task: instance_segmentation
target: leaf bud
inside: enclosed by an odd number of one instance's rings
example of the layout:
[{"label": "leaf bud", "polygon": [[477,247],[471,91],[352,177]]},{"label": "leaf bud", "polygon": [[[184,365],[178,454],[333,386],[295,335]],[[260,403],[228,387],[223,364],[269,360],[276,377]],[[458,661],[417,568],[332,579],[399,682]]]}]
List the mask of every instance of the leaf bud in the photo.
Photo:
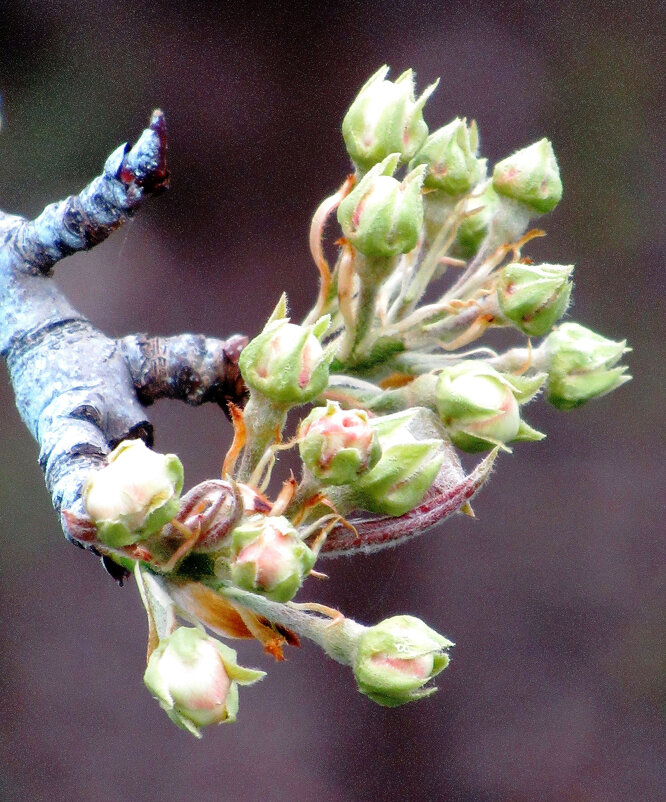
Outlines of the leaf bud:
[{"label": "leaf bud", "polygon": [[375,466],[381,455],[381,447],[376,433],[370,424],[367,412],[360,410],[342,410],[338,403],[329,401],[326,406],[313,409],[301,423],[298,432],[300,456],[307,467],[323,484],[340,485],[352,483],[363,473]]},{"label": "leaf bud", "polygon": [[518,151],[496,164],[493,173],[493,186],[497,193],[514,199],[524,204],[536,213],[541,214],[551,211],[556,207],[562,196],[562,185],[555,155],[550,140],[544,139]]},{"label": "leaf bud", "polygon": [[553,265],[549,264],[533,265],[513,263],[504,267],[498,274],[497,296],[500,308],[504,316],[528,336],[541,336],[546,334],[565,312],[569,303],[572,286],[569,278],[573,270],[573,265]]},{"label": "leaf bud", "polygon": [[429,135],[420,149],[409,164],[411,169],[421,164],[426,164],[427,170],[423,186],[428,189],[440,190],[450,195],[459,195],[469,192],[485,175],[485,159],[477,159],[478,145],[478,130],[474,120],[468,127],[465,119],[456,118],[452,122]]},{"label": "leaf bud", "polygon": [[561,325],[550,334],[543,344],[548,375],[547,386],[547,400],[559,409],[571,409],[579,406],[594,398],[607,394],[631,379],[626,373],[627,367],[623,365],[615,367],[622,355],[630,349],[626,348],[626,340],[617,342],[606,338],[576,323],[569,322]]},{"label": "leaf bud", "polygon": [[242,350],[239,360],[241,373],[246,383],[275,403],[289,405],[302,404],[314,400],[328,385],[329,367],[332,357],[325,354],[320,341],[329,325],[329,316],[323,316],[312,326],[302,326],[290,323],[285,314],[285,305],[282,299],[262,332]]},{"label": "leaf bud", "polygon": [[366,171],[392,153],[397,153],[404,164],[415,154],[427,136],[428,129],[422,115],[423,106],[437,86],[438,81],[428,87],[417,100],[414,95],[414,79],[412,70],[407,70],[394,82],[385,79],[390,68],[383,66],[365,84],[345,115],[342,125],[342,133],[348,153],[354,162],[361,170]]},{"label": "leaf bud", "polygon": [[149,449],[142,440],[124,440],[108,456],[108,465],[90,474],[83,487],[82,496],[87,513],[96,525],[98,536],[101,541],[112,548],[118,548],[135,543],[156,532],[179,512],[179,498],[183,483],[183,467],[177,456],[172,454],[161,455]]},{"label": "leaf bud", "polygon": [[462,450],[470,452],[482,451],[517,440],[540,440],[545,436],[521,421],[519,406],[534,396],[544,382],[545,374],[529,377],[508,376],[481,362],[469,360],[441,370],[438,378],[435,393],[437,410],[454,444]]},{"label": "leaf bud", "polygon": [[317,555],[301,540],[297,531],[285,517],[256,514],[251,516],[234,529],[231,535],[230,558],[218,558],[215,571],[222,575],[227,569],[232,582],[242,589],[257,593],[277,602],[288,602],[296,593],[314,565]]},{"label": "leaf bud", "polygon": [[423,224],[424,211],[421,190],[426,166],[418,167],[409,173],[402,182],[392,177],[398,162],[398,153],[386,157],[384,161],[372,168],[338,207],[337,217],[346,238],[358,251],[369,257],[388,257],[410,252],[417,243]]},{"label": "leaf bud", "polygon": [[195,627],[179,627],[172,634],[161,640],[151,655],[144,676],[145,684],[172,721],[196,736],[201,737],[200,728],[212,724],[235,722],[238,709],[238,685],[252,684],[265,676],[264,672],[245,668],[238,665],[235,651],[211,637],[207,636],[203,630]]},{"label": "leaf bud", "polygon": [[372,469],[359,477],[355,487],[355,497],[362,508],[374,513],[395,516],[403,515],[419,504],[437,476],[444,458],[441,439],[417,439],[410,429],[410,424],[424,412],[421,408],[412,408],[405,411],[372,419],[371,424],[377,433],[381,448],[381,457]]},{"label": "leaf bud", "polygon": [[449,663],[448,649],[454,645],[451,641],[437,633],[418,618],[406,615],[399,615],[385,620],[374,626],[365,629],[359,637],[357,655],[353,667],[359,690],[380,705],[392,707],[423,698],[435,692],[436,687],[424,687],[429,681],[446,668]]}]

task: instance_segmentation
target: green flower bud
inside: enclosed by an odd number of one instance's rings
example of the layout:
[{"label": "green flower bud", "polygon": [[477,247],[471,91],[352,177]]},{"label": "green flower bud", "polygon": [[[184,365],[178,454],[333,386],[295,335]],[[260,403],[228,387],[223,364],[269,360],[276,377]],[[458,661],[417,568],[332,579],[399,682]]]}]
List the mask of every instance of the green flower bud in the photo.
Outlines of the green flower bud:
[{"label": "green flower bud", "polygon": [[478,145],[478,130],[474,120],[468,128],[465,119],[458,118],[430,135],[410,163],[410,170],[421,164],[428,166],[424,186],[429,189],[441,190],[450,195],[459,195],[470,191],[485,175],[485,159],[477,159]]},{"label": "green flower bud", "polygon": [[377,433],[381,447],[381,457],[373,468],[359,477],[355,487],[355,497],[362,508],[375,513],[396,516],[404,514],[419,504],[435,480],[444,458],[441,439],[417,439],[410,430],[410,424],[424,411],[418,407],[371,420],[371,424]]},{"label": "green flower bud", "polygon": [[498,193],[522,202],[538,214],[549,212],[556,207],[562,196],[562,185],[555,155],[550,141],[544,138],[538,142],[517,152],[501,161],[495,166],[493,174],[493,186]]},{"label": "green flower bud", "polygon": [[144,676],[144,681],[149,690],[174,723],[201,738],[200,728],[212,724],[235,722],[238,709],[238,685],[252,684],[265,676],[264,672],[243,668],[237,664],[235,651],[208,635],[199,628],[179,627],[170,635],[162,640],[151,655]]},{"label": "green flower bud", "polygon": [[423,106],[437,86],[438,81],[428,87],[418,100],[414,96],[414,80],[412,70],[407,70],[394,82],[385,80],[389,68],[384,66],[374,74],[362,88],[344,117],[342,131],[348,153],[356,165],[363,170],[367,170],[393,153],[397,153],[404,164],[417,152],[427,135],[428,129],[422,115]]},{"label": "green flower bud", "polygon": [[274,601],[285,602],[293,598],[315,563],[316,555],[300,538],[297,531],[284,516],[251,515],[232,531],[230,558],[218,558],[215,572],[222,573],[228,569],[232,583],[243,589],[260,594]]},{"label": "green flower bud", "polygon": [[423,223],[423,204],[421,189],[426,167],[421,166],[410,172],[401,183],[392,177],[398,162],[398,154],[393,154],[371,169],[355,188],[341,203],[337,211],[338,220],[348,241],[363,254],[370,257],[387,257],[409,252],[416,246]]},{"label": "green flower bud", "polygon": [[352,483],[363,473],[372,468],[377,462],[381,454],[381,447],[376,433],[370,424],[367,412],[360,410],[342,410],[339,404],[329,401],[326,407],[315,408],[300,424],[298,433],[300,456],[307,467],[323,484],[340,485]]},{"label": "green flower bud", "polygon": [[240,356],[239,365],[244,380],[252,388],[258,391],[275,403],[289,405],[303,404],[313,400],[327,387],[331,355],[325,355],[320,341],[328,327],[330,318],[326,316],[321,318],[312,326],[302,326],[290,323],[285,316],[286,306],[283,298],[261,333],[244,348]]},{"label": "green flower bud", "polygon": [[125,440],[109,455],[107,466],[90,474],[83,487],[82,496],[86,511],[95,524],[100,541],[113,548],[118,548],[135,543],[155,533],[178,513],[180,493],[183,485],[183,467],[177,456],[172,454],[159,454],[149,449],[142,440]]},{"label": "green flower bud", "polygon": [[419,619],[408,615],[401,615],[387,619],[376,625],[365,629],[359,638],[357,656],[353,668],[360,691],[379,704],[392,707],[423,698],[435,692],[435,687],[423,687],[449,664],[448,649],[454,645],[451,641],[435,632]]},{"label": "green flower bud", "polygon": [[572,286],[569,278],[573,270],[573,265],[530,265],[518,263],[512,263],[503,268],[499,273],[497,293],[499,305],[504,316],[526,334],[532,336],[541,336],[547,333],[565,312],[569,302]]},{"label": "green flower bud", "polygon": [[545,436],[525,424],[520,417],[519,404],[524,403],[537,393],[545,378],[545,373],[532,377],[517,377],[501,374],[489,365],[475,361],[463,361],[440,372],[435,391],[437,410],[454,444],[464,451],[473,452],[486,450],[516,440],[539,440]]},{"label": "green flower bud", "polygon": [[626,340],[616,342],[606,338],[576,323],[564,323],[551,333],[543,343],[548,373],[547,390],[549,402],[561,409],[571,409],[581,405],[593,398],[605,395],[630,380],[632,376],[626,375],[627,366],[614,367],[624,353],[631,349],[626,348]]}]

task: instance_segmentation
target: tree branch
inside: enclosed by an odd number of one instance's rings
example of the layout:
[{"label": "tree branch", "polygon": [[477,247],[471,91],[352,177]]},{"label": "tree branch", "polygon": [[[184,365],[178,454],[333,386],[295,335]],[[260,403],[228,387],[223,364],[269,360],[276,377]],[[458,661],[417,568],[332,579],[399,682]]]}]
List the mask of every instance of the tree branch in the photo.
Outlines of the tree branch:
[{"label": "tree branch", "polygon": [[144,407],[161,398],[177,399],[196,406],[206,402],[216,402],[228,414],[228,402],[242,403],[247,393],[238,366],[238,358],[242,349],[247,343],[247,337],[235,335],[225,341],[192,334],[185,334],[174,337],[153,337],[143,334],[125,336],[117,342],[126,360],[138,396]]},{"label": "tree branch", "polygon": [[79,194],[50,205],[33,221],[24,221],[13,230],[13,248],[24,264],[24,269],[28,267],[47,275],[55,263],[65,257],[81,250],[87,250],[105,239],[134,214],[146,195],[156,194],[168,188],[169,174],[166,168],[166,124],[162,111],[156,110],[151,117],[150,125],[131,149],[128,142],[120,146],[107,158],[102,175],[95,179]]},{"label": "tree branch", "polygon": [[166,127],[162,112],[155,111],[147,128],[133,147],[122,145],[107,159],[102,175],[92,181],[80,194],[50,205],[32,222],[0,211],[0,352],[6,359],[19,413],[40,446],[39,459],[52,500],[68,539],[73,539],[62,511],[82,512],[81,488],[90,471],[104,464],[106,453],[125,438],[140,438],[151,445],[154,431],[142,407],[160,397],[180,398],[192,404],[215,400],[226,409],[227,400],[242,401],[244,392],[236,361],[246,340],[238,335],[225,342],[192,335],[159,339],[141,335],[114,341],[99,331],[71,306],[50,277],[51,269],[61,258],[99,243],[134,214],[145,198],[168,188],[166,161]]}]

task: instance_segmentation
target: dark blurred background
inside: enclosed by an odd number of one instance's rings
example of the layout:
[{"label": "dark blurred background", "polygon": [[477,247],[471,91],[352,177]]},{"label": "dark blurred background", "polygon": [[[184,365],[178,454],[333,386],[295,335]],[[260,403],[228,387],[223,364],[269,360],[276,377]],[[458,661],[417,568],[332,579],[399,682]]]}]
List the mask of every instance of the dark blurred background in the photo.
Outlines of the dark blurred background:
[{"label": "dark blurred background", "polygon": [[[10,801],[200,800],[456,800],[474,802],[651,802],[666,798],[664,732],[666,651],[662,385],[664,298],[664,6],[663,2],[511,3],[432,2],[247,3],[26,0],[0,3],[0,92],[4,98],[0,151],[0,207],[27,215],[78,189],[99,172],[110,150],[139,134],[155,106],[166,111],[173,187],[100,247],[57,267],[57,279],[77,306],[108,333],[201,331],[216,336],[257,332],[284,288],[299,319],[315,297],[317,279],[306,248],[309,219],[320,200],[340,183],[349,166],[338,127],[360,84],[385,61],[395,76],[411,65],[422,88],[441,75],[441,86],[425,111],[432,130],[457,115],[476,118],[490,163],[545,135],[553,141],[566,189],[562,205],[542,222],[549,235],[528,250],[537,260],[576,264],[573,318],[614,339],[628,338],[633,383],[569,415],[536,403],[527,418],[549,438],[501,457],[493,479],[474,504],[477,520],[458,516],[407,547],[373,556],[327,563],[329,582],[310,582],[304,593],[368,623],[403,611],[418,615],[458,643],[433,699],[390,711],[377,707],[356,692],[351,674],[308,644],[272,666],[254,644],[240,644],[241,659],[270,670],[263,684],[242,691],[238,724],[209,730],[201,743],[174,727],[142,686],[146,623],[134,585],[118,589],[93,557],[64,542],[37,467],[37,450],[16,414],[3,367],[0,391],[0,799]],[[182,456],[189,485],[218,473],[230,430],[220,411],[162,403],[153,408],[158,449]]]}]

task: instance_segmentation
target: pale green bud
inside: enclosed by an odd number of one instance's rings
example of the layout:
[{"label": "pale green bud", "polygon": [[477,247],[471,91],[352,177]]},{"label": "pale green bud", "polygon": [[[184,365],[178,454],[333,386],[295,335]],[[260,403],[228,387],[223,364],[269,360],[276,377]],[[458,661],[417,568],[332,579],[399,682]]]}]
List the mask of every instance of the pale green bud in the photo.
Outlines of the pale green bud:
[{"label": "pale green bud", "polygon": [[468,127],[465,119],[456,118],[452,122],[429,135],[422,147],[408,165],[412,168],[424,163],[427,168],[424,185],[427,189],[440,190],[450,195],[459,195],[469,192],[485,175],[485,160],[477,158],[478,146],[478,130],[474,120]]},{"label": "pale green bud", "polygon": [[562,196],[562,185],[555,155],[550,141],[544,138],[538,142],[519,151],[499,162],[495,167],[493,173],[493,186],[498,193],[521,202],[539,214],[547,213],[556,207]]},{"label": "pale green bud", "polygon": [[325,408],[317,407],[301,422],[298,432],[300,456],[307,467],[323,484],[340,485],[352,483],[363,473],[372,468],[378,461],[381,454],[381,448],[377,434],[370,424],[368,413],[362,410],[344,410],[335,402],[329,401]]},{"label": "pale green bud", "polygon": [[[231,535],[231,544],[228,568],[231,581],[240,588],[263,595],[274,601],[285,602],[293,598],[315,563],[316,555],[300,538],[297,531],[285,517],[258,514],[251,516],[234,529]],[[222,556],[215,567],[217,573],[226,571],[227,560]]]},{"label": "pale green bud", "polygon": [[461,362],[440,372],[435,391],[437,410],[454,444],[462,450],[472,452],[487,450],[517,440],[539,440],[545,436],[525,424],[520,417],[519,404],[524,403],[535,395],[545,379],[545,373],[532,377],[518,377],[501,374],[489,365],[474,360]]},{"label": "pale green bud", "polygon": [[581,405],[593,398],[607,394],[631,379],[626,373],[627,366],[615,366],[626,351],[626,340],[618,342],[606,338],[576,323],[564,323],[551,333],[543,344],[548,372],[547,393],[548,401],[560,409],[571,409]]},{"label": "pale green bud", "polygon": [[429,681],[446,668],[449,663],[448,649],[454,645],[451,641],[436,632],[419,619],[408,615],[401,615],[387,619],[363,632],[359,638],[357,655],[353,668],[360,691],[379,704],[392,707],[423,698],[435,692],[436,687],[424,687]]},{"label": "pale green bud", "polygon": [[83,487],[82,496],[86,511],[95,524],[100,541],[113,548],[118,548],[135,543],[155,533],[178,513],[180,493],[183,485],[183,467],[177,456],[172,454],[161,455],[149,449],[142,440],[124,440],[108,456],[108,463],[105,467],[90,474]]},{"label": "pale green bud", "polygon": [[417,100],[414,95],[414,80],[412,70],[407,70],[394,82],[385,80],[389,68],[384,66],[374,74],[362,88],[344,117],[342,131],[348,153],[356,165],[363,170],[367,170],[393,153],[398,153],[402,163],[407,162],[417,151],[427,136],[428,129],[422,115],[423,106],[437,86],[437,82],[428,87]]},{"label": "pale green bud", "polygon": [[238,685],[252,684],[265,676],[264,672],[244,668],[238,665],[235,651],[211,637],[199,628],[180,627],[161,641],[151,655],[144,676],[144,683],[175,724],[201,738],[200,728],[212,724],[235,722],[238,709]]},{"label": "pale green bud", "polygon": [[424,411],[417,408],[407,410],[371,420],[371,424],[377,433],[381,447],[381,457],[373,468],[359,477],[355,487],[355,496],[359,504],[368,511],[393,516],[399,516],[409,511],[419,504],[435,480],[444,458],[441,439],[417,439],[410,430],[410,423]]},{"label": "pale green bud", "polygon": [[419,167],[409,173],[401,183],[392,177],[398,162],[398,154],[393,154],[371,169],[339,206],[337,216],[346,239],[363,254],[370,257],[387,257],[409,252],[416,246],[423,223],[423,203],[421,191],[425,170],[424,166]]},{"label": "pale green bud", "polygon": [[261,333],[244,348],[240,356],[239,365],[243,378],[248,386],[258,391],[275,403],[289,405],[303,404],[316,398],[327,386],[332,355],[325,354],[320,341],[329,325],[329,316],[322,317],[313,326],[302,326],[290,323],[285,316],[285,304],[282,300]]},{"label": "pale green bud", "polygon": [[572,286],[569,278],[573,270],[573,265],[553,265],[549,264],[535,265],[512,263],[503,268],[498,275],[497,295],[500,308],[504,316],[526,334],[532,336],[541,336],[547,333],[565,312],[569,303]]}]

